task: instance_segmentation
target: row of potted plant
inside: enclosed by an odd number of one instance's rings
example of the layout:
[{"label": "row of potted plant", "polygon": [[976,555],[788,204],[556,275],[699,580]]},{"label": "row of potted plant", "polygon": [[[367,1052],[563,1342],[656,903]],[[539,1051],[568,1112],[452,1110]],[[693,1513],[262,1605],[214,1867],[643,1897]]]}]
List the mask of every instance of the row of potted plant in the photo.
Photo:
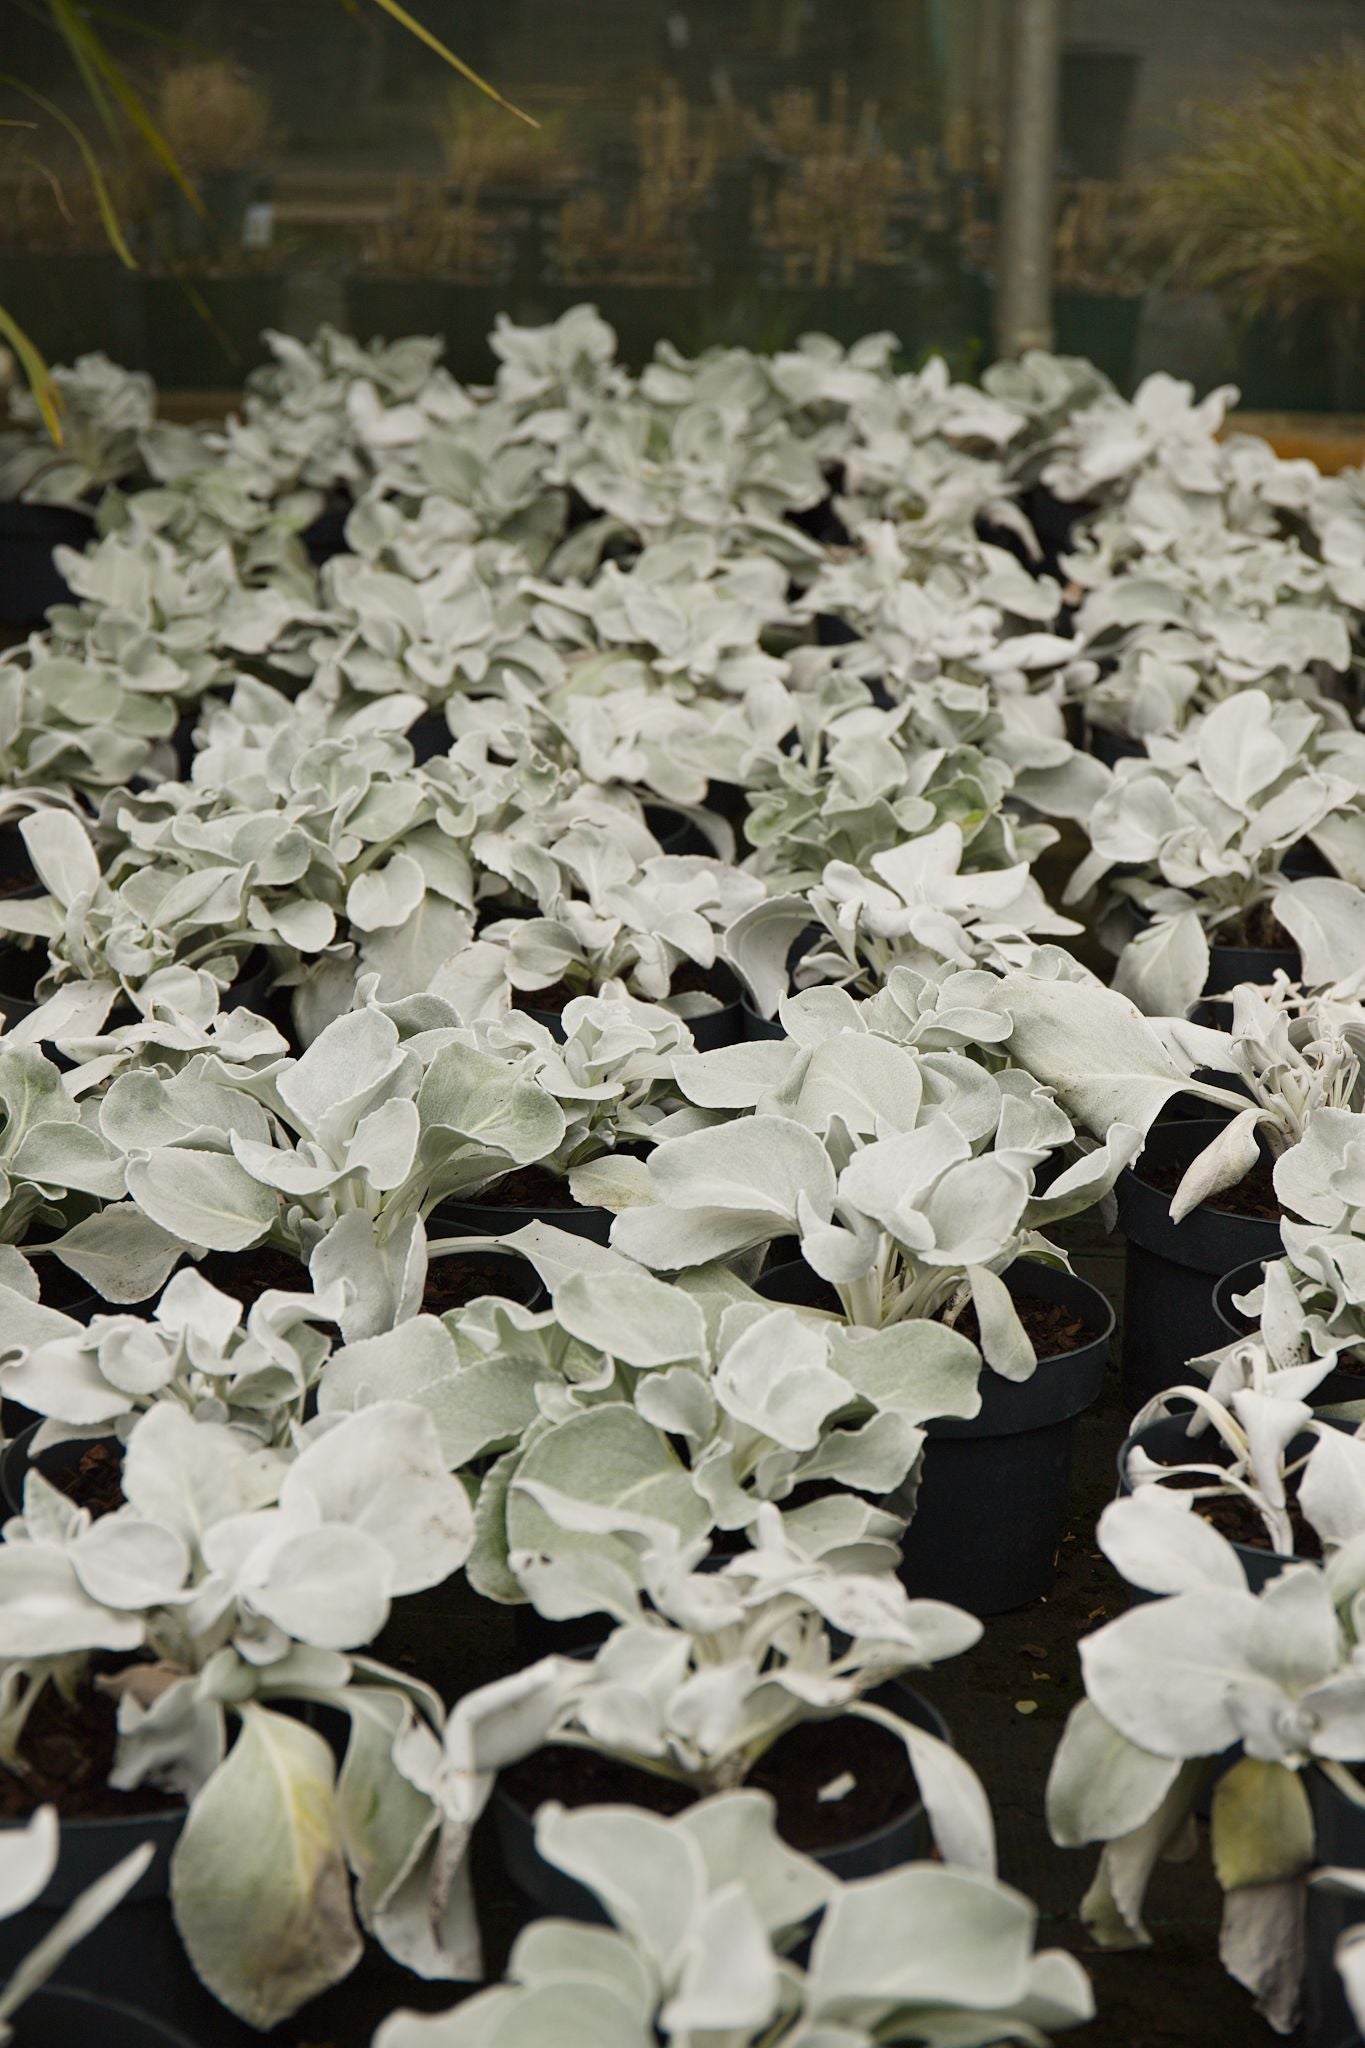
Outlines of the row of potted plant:
[{"label": "row of potted plant", "polygon": [[[1152,503],[1184,491],[1222,532],[1275,550],[1293,610],[1349,635],[1354,596],[1330,580],[1322,538],[1160,385],[1126,410],[1080,365],[1001,366],[984,393],[891,372],[886,346],[659,359],[635,383],[586,309],[542,334],[502,329],[498,386],[463,392],[423,346],[290,345],[221,437],[145,425],[87,552],[59,558],[74,601],[6,661],[21,706],[2,918],[29,984],[4,1000],[4,1396],[35,1419],[5,1454],[10,1760],[68,1697],[116,1715],[111,1786],[134,1800],[160,1793],[161,1885],[199,1980],[252,2026],[272,2025],[354,1969],[365,1936],[422,1978],[477,1972],[469,1835],[492,1789],[504,1861],[545,1904],[581,1913],[601,1867],[573,1839],[619,1841],[616,1972],[641,2039],[702,2025],[683,1994],[726,1987],[716,2023],[775,2040],[843,2021],[884,2037],[961,2037],[1075,2024],[1090,2008],[1072,1967],[1013,1946],[1000,1979],[822,1983],[842,1916],[935,1908],[964,1944],[1028,1911],[997,1887],[988,1803],[926,1708],[884,1687],[975,1640],[982,1616],[1045,1591],[1065,1509],[1069,1433],[1100,1387],[1113,1315],[1044,1232],[1118,1190],[1132,1238],[1149,1195],[1178,1257],[1247,1179],[1271,1179],[1263,1238],[1215,1254],[1198,1290],[1253,1256],[1289,1255],[1248,1301],[1265,1334],[1188,1395],[1230,1450],[1215,1487],[1263,1504],[1283,1555],[1283,1485],[1255,1406],[1314,1442],[1307,1505],[1351,1490],[1351,1454],[1305,1403],[1349,1353],[1363,1011],[1352,983],[1360,819],[1347,694],[1258,646],[1249,673],[1118,771],[1074,744],[1067,713],[1113,671],[1075,596],[1088,557],[1141,608]],[[670,1921],[666,1955],[629,1901],[651,1856],[695,1863],[694,1815],[732,1813],[759,1840],[769,1811],[780,1831],[840,1885],[713,1956],[705,1929]],[[1098,861],[1160,874],[1145,909],[1148,1017],[1053,941],[1086,940],[1039,881],[1061,831],[1088,826]],[[454,1702],[374,1650],[395,1601],[451,1631],[456,1586],[523,1615],[519,1659]],[[1289,901],[1308,989],[1239,986],[1227,1030],[1188,1017],[1216,965],[1189,942],[1258,900]],[[518,1953],[513,1983],[443,2020],[392,2019],[383,2039],[484,2039],[571,1995],[577,1964],[551,1925]],[[825,1904],[806,1978],[766,1947]],[[1194,1386],[1185,1361],[1218,1341],[1185,1322],[1155,1391]],[[535,1806],[571,1787],[616,1805],[531,1828]],[[1335,874],[1294,880],[1282,857],[1307,837]],[[1048,500],[1075,517],[1051,568],[1040,535]],[[349,500],[342,553],[317,525],[332,492]],[[1201,622],[1184,654],[1214,677],[1217,631]],[[945,1867],[870,1879],[936,1842]],[[901,1805],[867,1824],[868,1781],[882,1777]],[[1255,1986],[1286,2019],[1298,1971]],[[1233,1879],[1235,1955],[1255,1915]],[[1225,1122],[1157,1121],[1193,1103]]]}]

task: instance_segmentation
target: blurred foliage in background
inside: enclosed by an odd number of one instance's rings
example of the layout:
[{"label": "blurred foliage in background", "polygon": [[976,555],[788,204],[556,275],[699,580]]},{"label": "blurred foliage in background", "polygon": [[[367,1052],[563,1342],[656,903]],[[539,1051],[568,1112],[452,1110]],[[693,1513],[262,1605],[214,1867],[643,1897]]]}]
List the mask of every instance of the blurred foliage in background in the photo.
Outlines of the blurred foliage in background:
[{"label": "blurred foliage in background", "polygon": [[[193,181],[193,173],[245,169],[259,160],[268,133],[264,95],[225,63],[213,60],[183,64],[164,76],[159,110],[154,112],[128,66],[106,40],[103,14],[77,0],[8,0],[8,4],[45,24],[60,42],[93,121],[113,155],[114,169],[106,169],[84,125],[20,74],[0,73],[0,82],[34,110],[37,119],[6,117],[5,125],[33,130],[34,147],[22,149],[23,161],[48,183],[57,208],[74,228],[77,222],[61,182],[38,153],[40,127],[54,124],[76,148],[88,199],[110,249],[129,271],[139,267],[124,226],[120,201],[129,202],[150,171],[163,173],[195,216],[207,217],[207,209]],[[518,122],[536,126],[396,0],[337,0],[338,7],[353,15],[366,4],[375,7]],[[40,348],[15,314],[0,301],[0,337],[10,342],[53,439],[61,441],[60,397]],[[170,41],[156,25],[118,16],[108,17],[150,41]]]},{"label": "blurred foliage in background", "polygon": [[[0,298],[53,360],[98,347],[174,389],[234,389],[262,355],[262,326],[309,334],[324,318],[363,334],[440,333],[455,374],[479,382],[493,369],[485,338],[498,311],[534,323],[590,298],[617,328],[624,360],[640,364],[665,335],[689,353],[719,341],[780,349],[814,325],[845,339],[889,327],[912,364],[939,350],[964,375],[991,353],[1007,20],[1014,0],[545,0],[345,0],[127,0],[132,18],[83,0],[0,0],[11,80],[0,84],[0,131]],[[1361,0],[1307,0],[1185,0],[1178,15],[1162,0],[1069,0],[1055,250],[1057,346],[1094,357],[1123,388],[1156,364],[1208,383],[1234,378],[1254,403],[1344,409],[1365,400],[1354,330],[1365,269],[1365,59],[1347,40]],[[450,76],[456,52],[537,116],[537,128]]]}]

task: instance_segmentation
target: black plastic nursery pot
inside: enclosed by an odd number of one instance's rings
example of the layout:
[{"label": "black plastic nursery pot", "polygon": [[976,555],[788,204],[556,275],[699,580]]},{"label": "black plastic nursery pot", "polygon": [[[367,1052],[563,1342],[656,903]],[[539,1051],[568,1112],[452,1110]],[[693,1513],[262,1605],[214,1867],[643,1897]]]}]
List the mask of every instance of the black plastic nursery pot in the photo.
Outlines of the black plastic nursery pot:
[{"label": "black plastic nursery pot", "polygon": [[[539,1855],[534,1836],[534,1817],[501,1779],[491,1800],[493,1822],[505,1872],[517,1889],[543,1911],[581,1921],[602,1923],[607,1916],[587,1889]],[[932,1832],[907,1759],[905,1765],[905,1809],[889,1822],[836,1846],[806,1849],[806,1853],[843,1882],[870,1876],[933,1854]],[[895,1680],[870,1695],[872,1701],[949,1744],[952,1736],[935,1709],[906,1686]],[[683,1810],[691,1799],[679,1798],[676,1810]],[[631,1771],[630,1778],[646,1775]]]},{"label": "black plastic nursery pot", "polygon": [[1207,997],[1223,994],[1242,983],[1269,984],[1279,970],[1293,979],[1297,979],[1301,972],[1301,958],[1297,948],[1239,947],[1215,943],[1210,946],[1210,966],[1202,994]]},{"label": "black plastic nursery pot", "polygon": [[562,1207],[545,1202],[499,1204],[493,1200],[445,1203],[428,1218],[427,1233],[430,1240],[445,1236],[506,1236],[532,1223],[547,1224],[606,1246],[615,1217],[611,1210],[568,1203]]},{"label": "black plastic nursery pot", "polygon": [[1127,1239],[1122,1376],[1123,1393],[1132,1413],[1170,1386],[1182,1383],[1186,1360],[1217,1348],[1226,1339],[1211,1299],[1214,1280],[1251,1259],[1280,1254],[1279,1221],[1200,1206],[1176,1225],[1168,1214],[1173,1195],[1141,1175],[1185,1169],[1223,1127],[1218,1119],[1183,1119],[1153,1126],[1137,1169],[1125,1168],[1117,1187],[1120,1217]]},{"label": "black plastic nursery pot", "polygon": [[0,501],[0,624],[12,627],[38,626],[51,606],[72,603],[72,593],[53,559],[53,549],[62,544],[82,551],[95,536],[92,516],[67,507]]},{"label": "black plastic nursery pot", "polygon": [[764,1018],[746,997],[741,1004],[742,1027],[744,1040],[750,1042],[781,1038],[786,1035],[779,1017]]},{"label": "black plastic nursery pot", "polygon": [[[1128,1460],[1133,1451],[1141,1449],[1157,1464],[1174,1466],[1187,1462],[1231,1464],[1231,1453],[1211,1429],[1192,1439],[1187,1435],[1188,1415],[1178,1414],[1153,1421],[1127,1436],[1117,1455],[1120,1495],[1134,1492],[1128,1476]],[[1251,1591],[1258,1592],[1288,1564],[1307,1561],[1297,1555],[1279,1555],[1267,1546],[1232,1541]],[[1306,1454],[1312,1447],[1313,1438],[1306,1433],[1292,1440],[1287,1452],[1294,1458]]]},{"label": "black plastic nursery pot", "polygon": [[[1024,1606],[1050,1590],[1067,1510],[1075,1423],[1100,1393],[1115,1321],[1112,1308],[1097,1289],[1073,1273],[1033,1260],[1019,1260],[1002,1276],[1013,1297],[1060,1304],[1081,1318],[1085,1341],[1072,1352],[1041,1360],[1029,1381],[1010,1382],[982,1365],[980,1414],[971,1419],[932,1420],[913,1515],[903,1539],[900,1577],[912,1596],[945,1599],[983,1618]],[[801,1260],[763,1274],[756,1286],[767,1297],[828,1308],[834,1301],[833,1293]],[[896,1512],[896,1495],[886,1502]]]},{"label": "black plastic nursery pot", "polygon": [[1098,725],[1088,728],[1089,752],[1107,767],[1114,768],[1120,759],[1145,757],[1147,751],[1143,742]]},{"label": "black plastic nursery pot", "polygon": [[195,2048],[188,2037],[135,2008],[91,1993],[59,1988],[46,1988],[24,2002],[14,2022],[14,2048]]},{"label": "black plastic nursery pot", "polygon": [[[47,947],[38,940],[26,944],[18,937],[0,933],[0,1008],[10,1029],[29,1016],[38,1005],[35,986],[49,965]],[[9,900],[37,898],[43,893],[23,838],[14,822],[0,829],[0,893]],[[5,540],[0,535],[0,580],[5,574]]]},{"label": "black plastic nursery pot", "polygon": [[[1333,1955],[1339,1936],[1365,1919],[1365,1897],[1335,1893],[1315,1885],[1307,1886],[1303,2037],[1306,2048],[1358,2048],[1362,2037],[1352,2018]],[[1336,1788],[1320,1770],[1311,1768],[1304,1774],[1315,1831],[1314,1865],[1360,1869],[1365,1866],[1365,1810]]]}]

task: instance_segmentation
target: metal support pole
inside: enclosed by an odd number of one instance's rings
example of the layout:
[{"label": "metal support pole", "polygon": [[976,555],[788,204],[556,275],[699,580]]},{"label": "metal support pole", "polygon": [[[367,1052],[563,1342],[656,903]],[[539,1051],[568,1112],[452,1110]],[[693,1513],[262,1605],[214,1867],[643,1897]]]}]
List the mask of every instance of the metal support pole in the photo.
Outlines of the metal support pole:
[{"label": "metal support pole", "polygon": [[1012,0],[997,274],[996,338],[999,355],[1013,357],[1030,348],[1050,348],[1053,338],[1052,277],[1063,0]]}]

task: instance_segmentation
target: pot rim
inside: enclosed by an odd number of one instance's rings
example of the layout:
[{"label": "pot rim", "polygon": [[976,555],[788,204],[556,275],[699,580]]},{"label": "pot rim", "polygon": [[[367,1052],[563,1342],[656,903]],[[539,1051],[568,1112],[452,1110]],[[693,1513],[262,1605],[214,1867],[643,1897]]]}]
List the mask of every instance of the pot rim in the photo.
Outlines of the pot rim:
[{"label": "pot rim", "polygon": [[[1119,1498],[1134,1497],[1134,1490],[1127,1475],[1127,1458],[1134,1447],[1147,1448],[1140,1442],[1149,1432],[1171,1422],[1179,1422],[1184,1417],[1178,1415],[1155,1418],[1140,1429],[1130,1428],[1116,1454],[1116,1464],[1119,1483]],[[1294,1564],[1311,1564],[1320,1569],[1322,1560],[1305,1557],[1297,1553],[1284,1554],[1273,1551],[1268,1545],[1241,1542],[1228,1538],[1234,1550],[1243,1561],[1250,1559],[1277,1569]],[[1210,1453],[1215,1459],[1218,1445],[1210,1445]]]},{"label": "pot rim", "polygon": [[[77,2005],[87,2010],[92,2018],[100,2013],[132,2022],[144,2029],[148,2036],[148,2048],[196,2048],[190,2038],[155,2014],[104,1994],[68,1985],[46,1983],[28,1997],[17,2013],[17,2048],[23,2048],[22,2016],[24,2010],[45,2000],[58,2002],[63,2006]],[[73,2034],[67,2039],[90,2038],[88,2034]]]},{"label": "pot rim", "polygon": [[[864,1853],[916,1821],[926,1810],[907,1751],[905,1765],[912,1801],[889,1821],[854,1838],[825,1846],[824,1851],[797,1851],[818,1862],[823,1856],[842,1857]],[[891,1678],[866,1697],[871,1701],[890,1706],[884,1695],[893,1692],[899,1696],[898,1705],[903,1717],[924,1732],[934,1735],[957,1753],[949,1725],[934,1705],[901,1678]],[[500,1772],[494,1786],[493,1801],[512,1812],[533,1832],[535,1813],[528,1811],[505,1785]],[[841,1719],[847,1716],[847,1708],[835,1715],[808,1717],[814,1719]],[[629,1764],[618,1758],[624,1769],[644,1770],[643,1766]],[[691,1804],[696,1804],[710,1795],[699,1790]]]}]

